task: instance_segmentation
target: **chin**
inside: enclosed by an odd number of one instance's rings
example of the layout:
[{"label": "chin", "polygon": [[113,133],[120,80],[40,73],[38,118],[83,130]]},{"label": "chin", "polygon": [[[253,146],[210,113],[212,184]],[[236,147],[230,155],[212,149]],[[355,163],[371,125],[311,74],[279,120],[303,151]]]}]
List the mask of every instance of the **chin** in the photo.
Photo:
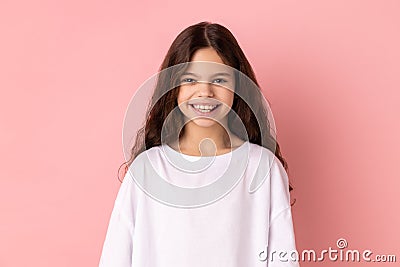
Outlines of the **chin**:
[{"label": "chin", "polygon": [[212,127],[218,124],[220,124],[216,121],[211,119],[202,119],[197,118],[192,120],[194,124],[198,125],[196,126],[207,128]]}]

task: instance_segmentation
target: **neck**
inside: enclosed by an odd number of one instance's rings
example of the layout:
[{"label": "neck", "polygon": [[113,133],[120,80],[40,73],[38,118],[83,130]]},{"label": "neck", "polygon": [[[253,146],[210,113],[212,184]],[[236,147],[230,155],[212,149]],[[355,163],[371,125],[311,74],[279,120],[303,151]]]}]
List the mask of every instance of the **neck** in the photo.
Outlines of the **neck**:
[{"label": "neck", "polygon": [[231,147],[230,140],[232,136],[227,126],[227,123],[224,124],[225,128],[222,124],[216,123],[209,127],[204,127],[198,126],[194,121],[188,121],[183,130],[184,131],[183,135],[179,141],[179,145],[181,150],[185,151],[189,154],[212,155],[217,154]]}]

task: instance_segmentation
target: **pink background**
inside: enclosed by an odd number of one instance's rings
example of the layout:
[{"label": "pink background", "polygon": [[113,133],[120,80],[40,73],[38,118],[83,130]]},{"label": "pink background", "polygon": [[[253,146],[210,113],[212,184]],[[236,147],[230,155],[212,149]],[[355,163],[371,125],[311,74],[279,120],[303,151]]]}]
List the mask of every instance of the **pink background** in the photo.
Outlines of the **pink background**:
[{"label": "pink background", "polygon": [[[264,92],[271,104],[283,153],[289,164],[289,174],[295,188],[292,196],[298,200],[292,209],[298,250],[336,248],[336,239],[346,238],[350,249],[370,249],[376,254],[395,254],[400,262],[399,168],[400,63],[400,2],[395,0],[375,1],[338,0],[332,1],[246,1],[240,4],[229,1],[162,1],[137,4],[132,1],[43,1],[2,1],[0,5],[0,87],[0,145],[1,149],[0,188],[0,266],[97,266],[111,211],[120,183],[117,179],[117,169],[124,160],[121,138],[124,113],[135,90],[148,78],[156,72],[169,46],[178,33],[189,25],[205,20],[221,23],[230,29],[237,38],[254,69]],[[327,260],[321,263],[303,262],[300,266],[349,266],[344,262],[331,262]],[[362,262],[350,266],[393,266],[397,264],[369,263]]]}]

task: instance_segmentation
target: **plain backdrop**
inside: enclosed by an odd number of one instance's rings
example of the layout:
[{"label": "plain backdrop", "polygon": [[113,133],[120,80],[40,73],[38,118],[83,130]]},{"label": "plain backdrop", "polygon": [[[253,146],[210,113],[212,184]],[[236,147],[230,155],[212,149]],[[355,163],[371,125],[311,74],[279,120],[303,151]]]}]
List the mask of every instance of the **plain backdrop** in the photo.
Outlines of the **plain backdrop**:
[{"label": "plain backdrop", "polygon": [[[136,89],[158,69],[171,43],[180,31],[190,25],[204,20],[220,23],[232,31],[252,65],[265,96],[270,101],[283,154],[289,165],[289,176],[295,189],[291,196],[297,200],[292,209],[298,250],[313,249],[318,252],[331,247],[335,249],[338,238],[346,238],[348,249],[371,250],[374,254],[395,254],[400,262],[399,168],[400,134],[399,120],[400,110],[400,1],[390,0],[381,1],[339,0],[222,1],[59,1],[1,1],[0,6],[0,128],[1,167],[0,174],[0,267],[21,266],[97,266],[105,236],[109,218],[120,183],[117,178],[117,170],[124,161],[121,138],[125,110]],[[300,266],[395,266],[397,263],[350,263],[326,260],[322,262],[302,262]]]}]

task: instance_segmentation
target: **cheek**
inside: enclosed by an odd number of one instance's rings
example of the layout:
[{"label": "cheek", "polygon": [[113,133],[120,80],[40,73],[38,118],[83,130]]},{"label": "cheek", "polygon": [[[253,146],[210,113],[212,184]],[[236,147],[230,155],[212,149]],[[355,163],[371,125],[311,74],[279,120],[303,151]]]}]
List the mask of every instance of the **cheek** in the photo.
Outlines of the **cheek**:
[{"label": "cheek", "polygon": [[178,104],[180,104],[182,102],[183,98],[183,91],[180,87],[178,90],[177,99]]},{"label": "cheek", "polygon": [[225,103],[226,103],[231,106],[233,103],[234,97],[234,93],[232,91],[228,90],[227,89],[224,93],[223,98]]},{"label": "cheek", "polygon": [[179,106],[182,102],[189,100],[188,99],[189,95],[188,94],[188,90],[185,90],[185,88],[181,88],[183,87],[179,88],[179,93],[178,91],[177,100]]}]

